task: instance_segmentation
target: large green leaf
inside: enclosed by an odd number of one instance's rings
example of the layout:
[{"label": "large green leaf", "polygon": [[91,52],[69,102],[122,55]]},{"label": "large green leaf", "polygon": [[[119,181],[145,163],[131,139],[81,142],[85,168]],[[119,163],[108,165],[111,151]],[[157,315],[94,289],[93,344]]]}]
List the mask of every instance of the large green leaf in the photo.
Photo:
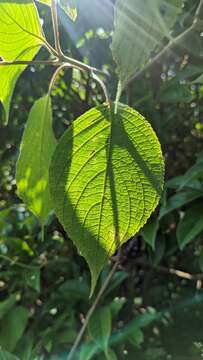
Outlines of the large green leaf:
[{"label": "large green leaf", "polygon": [[195,204],[187,211],[186,212],[184,217],[180,222],[178,225],[177,230],[177,238],[180,248],[182,249],[196,237],[203,231],[203,205],[201,204]]},{"label": "large green leaf", "polygon": [[54,154],[50,170],[50,186],[52,198],[56,213],[60,221],[82,255],[88,262],[92,276],[92,291],[95,286],[99,274],[108,257],[115,253],[116,249],[138,231],[145,223],[157,205],[162,191],[164,167],[160,145],[156,136],[148,122],[136,111],[124,105],[119,104],[116,116],[109,107],[104,105],[92,109],[77,119],[61,138]]},{"label": "large green leaf", "polygon": [[[0,56],[4,61],[23,60],[31,61],[38,51],[43,42],[43,36],[39,16],[35,4],[30,0],[19,0],[18,2],[14,0],[0,0]],[[11,99],[16,82],[26,66],[21,65],[7,66],[0,66],[0,100],[3,104],[5,112],[5,121],[8,120],[9,111]]]},{"label": "large green leaf", "polygon": [[44,223],[48,214],[52,209],[52,205],[49,192],[48,171],[51,158],[56,146],[56,140],[52,128],[52,119],[51,100],[47,95],[35,102],[31,110],[25,130],[23,135],[17,167],[16,177],[18,192],[19,195],[28,207],[39,219],[42,225]]},{"label": "large green leaf", "polygon": [[122,86],[124,87],[132,76],[138,70],[149,61],[152,51],[159,47],[164,36],[170,38],[170,30],[173,26],[176,20],[176,17],[181,8],[182,0],[142,0],[144,1],[136,0],[117,0],[115,12],[115,28],[113,36],[112,49],[113,55],[118,67],[118,71]]},{"label": "large green leaf", "polygon": [[17,343],[23,334],[28,322],[29,311],[25,308],[21,306],[17,306],[12,309],[9,312],[4,318],[3,325],[0,329],[0,346],[4,349],[11,352],[14,350]]},{"label": "large green leaf", "polygon": [[[68,15],[72,21],[75,21],[77,17],[77,12],[76,1],[78,0],[58,0],[59,5],[65,12]],[[51,4],[51,0],[37,0],[42,3],[50,6]]]}]

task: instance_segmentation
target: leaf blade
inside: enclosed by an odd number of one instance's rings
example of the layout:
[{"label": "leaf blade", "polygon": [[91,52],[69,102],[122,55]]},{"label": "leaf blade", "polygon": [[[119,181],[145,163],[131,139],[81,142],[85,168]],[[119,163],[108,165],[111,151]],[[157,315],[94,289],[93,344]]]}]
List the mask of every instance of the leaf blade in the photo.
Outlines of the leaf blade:
[{"label": "leaf blade", "polygon": [[[0,56],[4,61],[25,60],[32,60],[37,53],[43,42],[43,34],[37,10],[35,5],[32,1],[22,2],[18,5],[14,0],[9,1],[5,0],[0,2],[0,26],[1,30],[0,47]],[[0,100],[3,105],[5,113],[5,122],[7,123],[9,114],[10,104],[15,85],[22,72],[23,72],[27,66],[21,65],[0,66]],[[29,17],[29,22],[25,19]]]},{"label": "leaf blade", "polygon": [[43,225],[49,212],[52,210],[52,203],[50,197],[49,190],[48,171],[51,158],[56,146],[56,141],[52,127],[52,119],[51,100],[49,96],[44,96],[35,102],[31,110],[23,136],[20,149],[20,152],[17,164],[16,174],[16,178],[18,193],[20,197],[28,207],[39,219],[42,225]]},{"label": "leaf blade", "polygon": [[181,8],[181,0],[174,1],[168,0],[164,2],[161,0],[148,0],[144,1],[134,0],[117,0],[115,12],[115,23],[111,49],[112,49],[113,57],[117,64],[117,68],[122,87],[124,88],[132,76],[143,66],[150,60],[151,54],[157,47],[159,47],[164,36],[170,38],[170,30],[174,24],[177,16]]},{"label": "leaf blade", "polygon": [[[50,188],[56,214],[66,231],[88,263],[92,276],[92,290],[94,289],[98,276],[104,264],[120,245],[125,242],[142,227],[158,203],[162,189],[164,168],[160,145],[151,127],[140,114],[124,105],[119,105],[119,113],[115,116],[107,106],[103,105],[89,111],[76,120],[73,124],[65,133],[60,140],[53,157],[50,169]],[[156,155],[153,156],[152,149]]]}]

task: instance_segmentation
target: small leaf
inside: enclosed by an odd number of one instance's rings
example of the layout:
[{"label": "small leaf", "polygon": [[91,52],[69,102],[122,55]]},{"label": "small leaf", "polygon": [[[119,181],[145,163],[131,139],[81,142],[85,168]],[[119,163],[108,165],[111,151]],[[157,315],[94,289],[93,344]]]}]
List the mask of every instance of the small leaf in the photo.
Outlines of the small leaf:
[{"label": "small leaf", "polygon": [[187,85],[182,85],[178,84],[170,85],[170,80],[168,85],[167,83],[167,88],[165,85],[165,88],[163,87],[160,92],[159,97],[160,102],[173,103],[189,103],[194,99],[194,95],[192,93],[190,89]]},{"label": "small leaf", "polygon": [[0,321],[9,310],[14,306],[17,300],[16,296],[17,295],[13,294],[9,296],[8,299],[5,300],[0,302]]},{"label": "small leaf", "polygon": [[155,247],[155,243],[157,234],[159,227],[159,221],[156,217],[156,219],[150,219],[146,224],[141,232],[144,239],[152,248],[154,251]]},{"label": "small leaf", "polygon": [[106,359],[107,360],[118,360],[116,353],[110,348],[108,348],[106,355],[105,353]]},{"label": "small leaf", "polygon": [[199,198],[203,196],[203,191],[192,190],[188,190],[188,191],[181,192],[174,195],[169,198],[166,204],[162,206],[160,210],[159,219],[160,219],[167,214],[168,214],[174,210],[180,208],[188,203],[192,202],[194,200]]},{"label": "small leaf", "polygon": [[52,205],[49,190],[48,171],[51,158],[56,146],[56,142],[52,128],[52,117],[51,102],[50,97],[46,96],[36,101],[31,110],[23,136],[21,145],[19,158],[17,163],[16,180],[19,195],[28,207],[39,219],[42,225],[43,225],[49,212],[52,210]]},{"label": "small leaf", "polygon": [[84,343],[81,349],[80,353],[79,360],[91,360],[97,352],[98,350],[94,343]]},{"label": "small leaf", "polygon": [[195,205],[190,208],[190,209],[186,211],[184,218],[179,222],[177,229],[177,235],[178,243],[180,247],[181,250],[183,250],[185,246],[189,243],[200,234],[203,230],[203,205],[201,204],[195,204]]},{"label": "small leaf", "polygon": [[12,352],[23,334],[26,327],[27,326],[28,318],[29,313],[27,309],[21,306],[17,306],[12,309],[9,312],[4,318],[3,326],[1,327],[0,332],[0,346],[4,349]]},{"label": "small leaf", "polygon": [[40,290],[40,268],[35,268],[37,269],[32,268],[34,269],[25,269],[23,270],[23,274],[24,280],[26,285],[32,288],[38,292],[39,294]]},{"label": "small leaf", "polygon": [[193,81],[193,83],[202,84],[203,84],[203,74],[201,75],[197,78],[197,79]]},{"label": "small leaf", "polygon": [[185,187],[190,187],[190,184],[193,184],[195,179],[202,179],[203,177],[203,162],[201,158],[202,157],[199,157],[194,165],[188,169],[188,170],[183,176],[175,177],[175,178],[168,181],[166,185],[168,186],[166,187],[172,187],[175,185],[177,185],[178,190],[180,190]]},{"label": "small leaf", "polygon": [[149,123],[136,111],[120,103],[116,116],[107,106],[103,105],[92,109],[77,119],[61,138],[54,154],[50,169],[50,189],[56,214],[70,237],[74,242],[80,252],[86,259],[90,268],[92,277],[92,292],[95,286],[98,276],[109,256],[113,255],[118,247],[135,234],[145,223],[157,205],[162,191],[164,168],[163,159],[159,142]]},{"label": "small leaf", "polygon": [[113,55],[118,67],[119,76],[123,89],[132,76],[132,75],[150,60],[151,52],[160,46],[163,37],[171,38],[170,31],[176,21],[176,18],[181,9],[182,1],[180,0],[175,1],[149,0],[142,1],[138,0],[117,0],[115,11],[115,29],[113,34],[112,49]]},{"label": "small leaf", "polygon": [[33,352],[34,345],[34,334],[31,332],[29,331],[25,333],[24,332],[23,336],[18,343],[16,349],[15,348],[15,353],[19,356],[21,360],[30,360],[34,359],[36,360],[34,356],[33,355],[34,350]]},{"label": "small leaf", "polygon": [[59,0],[59,4],[60,6],[65,12],[73,22],[75,22],[77,18],[77,13],[76,0]]},{"label": "small leaf", "polygon": [[134,330],[129,336],[129,342],[134,346],[137,348],[138,347],[143,343],[144,339],[144,335],[142,330],[138,328]]},{"label": "small leaf", "polygon": [[88,331],[91,338],[93,339],[100,349],[106,353],[108,352],[108,344],[109,338],[111,334],[111,313],[109,307],[105,306],[101,307],[95,311],[89,322],[88,327]]},{"label": "small leaf", "polygon": [[[25,60],[32,60],[38,51],[43,42],[43,35],[39,17],[35,4],[31,1],[20,1],[20,4],[13,0],[5,0],[0,2],[0,27],[1,31],[0,44],[0,56],[4,61]],[[7,122],[8,118],[11,99],[16,82],[26,66],[22,65],[7,66],[0,66],[0,100],[3,104],[5,112],[5,122]]]},{"label": "small leaf", "polygon": [[68,280],[62,284],[59,288],[59,292],[63,294],[63,297],[65,297],[67,293],[67,297],[67,298],[72,299],[84,299],[84,300],[88,298],[89,290],[89,288],[87,284],[83,281],[79,279],[74,279],[76,280]]},{"label": "small leaf", "polygon": [[14,355],[6,351],[0,350],[0,360],[21,360],[18,358]]},{"label": "small leaf", "polygon": [[[77,10],[76,1],[78,0],[59,0],[58,2],[60,7],[61,7],[73,22],[77,19]],[[42,3],[50,6],[51,4],[51,0],[37,0]]]},{"label": "small leaf", "polygon": [[120,297],[122,298],[116,297],[115,297],[113,301],[109,304],[109,307],[111,311],[112,317],[116,317],[121,310],[125,304],[127,300],[125,297]]}]

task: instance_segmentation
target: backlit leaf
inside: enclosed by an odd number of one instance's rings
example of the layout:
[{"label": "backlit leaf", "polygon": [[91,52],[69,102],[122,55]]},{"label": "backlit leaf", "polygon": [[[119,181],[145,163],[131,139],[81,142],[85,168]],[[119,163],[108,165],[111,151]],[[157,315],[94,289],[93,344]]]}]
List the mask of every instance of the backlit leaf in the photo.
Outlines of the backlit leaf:
[{"label": "backlit leaf", "polygon": [[[77,11],[76,0],[59,0],[58,2],[60,7],[63,9],[73,22],[74,21],[75,21],[77,17]],[[50,6],[51,4],[51,0],[37,0],[42,3]]]},{"label": "backlit leaf", "polygon": [[161,45],[161,40],[165,37],[170,38],[170,31],[176,21],[176,17],[181,8],[182,1],[180,0],[175,1],[171,0],[164,1],[162,0],[124,0],[117,0],[115,12],[115,28],[113,36],[112,49],[113,55],[118,67],[118,71],[122,86],[124,88],[133,74],[149,61],[152,52]]},{"label": "backlit leaf", "polygon": [[22,139],[19,158],[17,164],[16,178],[18,193],[20,197],[28,207],[39,219],[42,225],[44,223],[48,214],[52,209],[52,207],[49,190],[48,171],[51,158],[56,146],[56,140],[52,128],[52,118],[51,101],[48,96],[45,96],[37,101],[36,101],[30,112],[27,124]]},{"label": "backlit leaf", "polygon": [[[13,0],[2,0],[0,3],[0,29],[1,34],[0,39],[0,56],[4,61],[25,60],[32,60],[38,51],[43,42],[43,36],[40,21],[36,7],[33,1],[27,0],[20,0],[17,2]],[[5,66],[0,66],[0,100],[4,106],[5,114],[5,120],[7,123],[11,99],[16,82],[26,66],[22,65],[9,65]]]},{"label": "backlit leaf", "polygon": [[92,274],[92,290],[94,289],[99,273],[109,257],[114,254],[117,248],[137,232],[145,223],[157,205],[162,191],[164,167],[160,145],[156,136],[148,122],[136,111],[124,105],[119,104],[118,112],[115,116],[112,109],[104,105],[92,109],[84,114],[73,123],[61,138],[54,154],[50,170],[50,186],[52,198],[56,214],[66,231],[88,263]]}]

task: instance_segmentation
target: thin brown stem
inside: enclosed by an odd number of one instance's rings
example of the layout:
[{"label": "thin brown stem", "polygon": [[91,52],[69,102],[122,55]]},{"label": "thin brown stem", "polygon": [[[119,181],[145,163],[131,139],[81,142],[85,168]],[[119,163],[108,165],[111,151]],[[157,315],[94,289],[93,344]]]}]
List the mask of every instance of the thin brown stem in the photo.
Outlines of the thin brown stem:
[{"label": "thin brown stem", "polygon": [[118,258],[109,274],[103,284],[94,302],[90,308],[87,314],[84,322],[75,341],[71,350],[67,358],[67,360],[72,360],[78,346],[83,336],[91,317],[93,314],[100,300],[108,286],[113,276],[116,271],[120,261],[120,257],[118,257]]},{"label": "thin brown stem", "polygon": [[55,47],[57,52],[57,56],[60,58],[63,55],[60,44],[60,40],[59,25],[58,20],[57,9],[56,0],[51,0],[51,11],[52,19],[54,34]]},{"label": "thin brown stem", "polygon": [[156,271],[171,275],[174,275],[180,278],[193,281],[203,280],[203,273],[196,274],[192,274],[178,269],[170,268],[165,267],[160,265],[154,265],[146,262],[142,260],[136,260],[136,264],[138,264],[146,268],[150,268],[155,270]]}]

